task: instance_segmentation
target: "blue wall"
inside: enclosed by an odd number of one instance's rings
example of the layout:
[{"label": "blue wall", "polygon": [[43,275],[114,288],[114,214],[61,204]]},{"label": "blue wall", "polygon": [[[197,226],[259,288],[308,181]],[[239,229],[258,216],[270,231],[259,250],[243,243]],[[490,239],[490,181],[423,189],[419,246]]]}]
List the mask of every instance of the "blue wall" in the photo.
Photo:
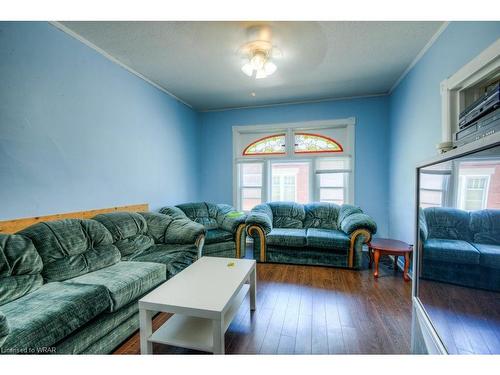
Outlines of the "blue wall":
[{"label": "blue wall", "polygon": [[198,117],[196,112],[107,59],[85,45],[45,22],[0,22],[0,219],[12,218],[147,202],[155,209],[167,204],[198,199],[199,144]]},{"label": "blue wall", "polygon": [[452,22],[393,92],[390,97],[390,236],[414,243],[415,166],[419,163],[437,154],[436,146],[441,140],[441,109],[440,82],[450,76],[500,37],[500,22]]},{"label": "blue wall", "polygon": [[201,113],[202,137],[201,155],[202,159],[201,180],[201,196],[203,200],[232,204],[232,126],[280,123],[321,120],[352,117],[356,118],[356,133],[355,144],[356,148],[355,203],[375,218],[379,226],[379,235],[387,235],[388,231],[388,138],[388,97],[373,97],[348,100],[331,101],[303,104],[298,104]]}]

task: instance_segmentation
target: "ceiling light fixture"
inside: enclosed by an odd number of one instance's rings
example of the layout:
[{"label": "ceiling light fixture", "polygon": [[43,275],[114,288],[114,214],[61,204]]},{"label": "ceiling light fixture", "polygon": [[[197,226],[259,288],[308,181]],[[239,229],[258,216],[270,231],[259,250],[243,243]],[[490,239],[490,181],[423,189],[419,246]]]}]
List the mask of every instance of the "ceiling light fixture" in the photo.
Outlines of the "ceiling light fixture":
[{"label": "ceiling light fixture", "polygon": [[255,79],[261,79],[273,74],[277,69],[277,65],[270,59],[281,57],[281,53],[270,41],[270,28],[265,26],[249,28],[249,33],[256,34],[258,39],[248,42],[240,48],[240,53],[244,59],[244,63],[241,69],[243,73],[250,77],[255,77]]}]

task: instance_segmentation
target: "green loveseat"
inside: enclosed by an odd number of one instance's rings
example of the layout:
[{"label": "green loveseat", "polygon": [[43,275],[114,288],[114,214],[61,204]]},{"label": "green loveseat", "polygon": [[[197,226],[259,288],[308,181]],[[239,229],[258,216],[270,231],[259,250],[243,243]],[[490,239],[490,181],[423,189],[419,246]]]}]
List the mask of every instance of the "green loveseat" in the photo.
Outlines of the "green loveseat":
[{"label": "green loveseat", "polygon": [[178,219],[155,213],[128,213],[99,214],[92,220],[69,219],[35,224],[15,234],[0,234],[0,354],[32,353],[54,353],[65,354],[88,353],[109,353],[138,328],[138,299],[155,287],[196,260],[200,252],[205,230],[203,226],[184,219]]},{"label": "green loveseat", "polygon": [[267,262],[321,265],[354,268],[360,268],[362,263],[362,246],[371,239],[372,234],[376,233],[376,223],[359,208],[349,205],[339,205],[328,203],[313,203],[304,205],[293,202],[272,202],[255,206],[246,218],[247,233],[254,239],[254,258],[261,262]]},{"label": "green loveseat", "polygon": [[189,219],[204,226],[207,231],[203,248],[203,255],[207,256],[226,257],[241,258],[244,254],[246,243],[246,234],[245,229],[246,215],[235,210],[232,206],[225,204],[216,204],[204,202],[195,202],[161,208],[159,212],[178,218]]},{"label": "green loveseat", "polygon": [[421,266],[421,278],[500,292],[500,210],[492,209],[473,211],[467,211],[453,208],[431,207],[420,210],[419,224],[422,268]]}]

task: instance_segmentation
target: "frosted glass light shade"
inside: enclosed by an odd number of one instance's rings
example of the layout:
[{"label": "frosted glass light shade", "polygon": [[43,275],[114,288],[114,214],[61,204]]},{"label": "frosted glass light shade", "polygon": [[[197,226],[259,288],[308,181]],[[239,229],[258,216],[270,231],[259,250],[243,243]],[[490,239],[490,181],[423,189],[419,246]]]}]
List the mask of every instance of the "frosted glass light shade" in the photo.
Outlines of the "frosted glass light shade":
[{"label": "frosted glass light shade", "polygon": [[266,75],[270,75],[274,73],[275,72],[277,68],[276,66],[273,62],[267,61],[264,65],[264,67],[263,68],[266,74]]},{"label": "frosted glass light shade", "polygon": [[247,63],[243,65],[241,69],[243,72],[245,74],[250,77],[253,75],[253,67],[248,61]]}]

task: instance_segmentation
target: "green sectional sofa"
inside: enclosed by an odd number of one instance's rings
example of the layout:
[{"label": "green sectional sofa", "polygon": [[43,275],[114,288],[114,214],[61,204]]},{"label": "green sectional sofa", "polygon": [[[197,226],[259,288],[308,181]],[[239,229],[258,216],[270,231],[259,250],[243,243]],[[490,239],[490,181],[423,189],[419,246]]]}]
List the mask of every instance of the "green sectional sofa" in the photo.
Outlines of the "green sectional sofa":
[{"label": "green sectional sofa", "polygon": [[247,233],[254,238],[254,258],[261,262],[267,262],[320,265],[353,268],[357,269],[361,267],[362,261],[362,246],[371,239],[372,234],[376,233],[376,223],[359,208],[349,205],[340,206],[329,203],[313,203],[304,205],[292,202],[273,202],[255,206],[246,218]]},{"label": "green sectional sofa", "polygon": [[421,278],[500,292],[500,210],[490,209],[474,211],[468,211],[452,208],[431,207],[421,210],[419,220],[421,255]]},{"label": "green sectional sofa", "polygon": [[235,210],[232,206],[225,204],[216,204],[204,202],[199,202],[195,203],[187,203],[171,207],[164,207],[158,211],[172,217],[188,219],[201,224],[205,227],[207,231],[203,248],[203,255],[210,256],[239,258],[243,256],[246,244],[246,215]]},{"label": "green sectional sofa", "polygon": [[189,220],[170,217],[162,214],[122,212],[99,215],[90,220],[70,219],[38,223],[15,234],[0,234],[0,354],[34,353],[52,353],[65,354],[88,353],[109,353],[138,328],[138,300],[146,293],[196,260],[200,253],[205,233],[204,227]]}]

